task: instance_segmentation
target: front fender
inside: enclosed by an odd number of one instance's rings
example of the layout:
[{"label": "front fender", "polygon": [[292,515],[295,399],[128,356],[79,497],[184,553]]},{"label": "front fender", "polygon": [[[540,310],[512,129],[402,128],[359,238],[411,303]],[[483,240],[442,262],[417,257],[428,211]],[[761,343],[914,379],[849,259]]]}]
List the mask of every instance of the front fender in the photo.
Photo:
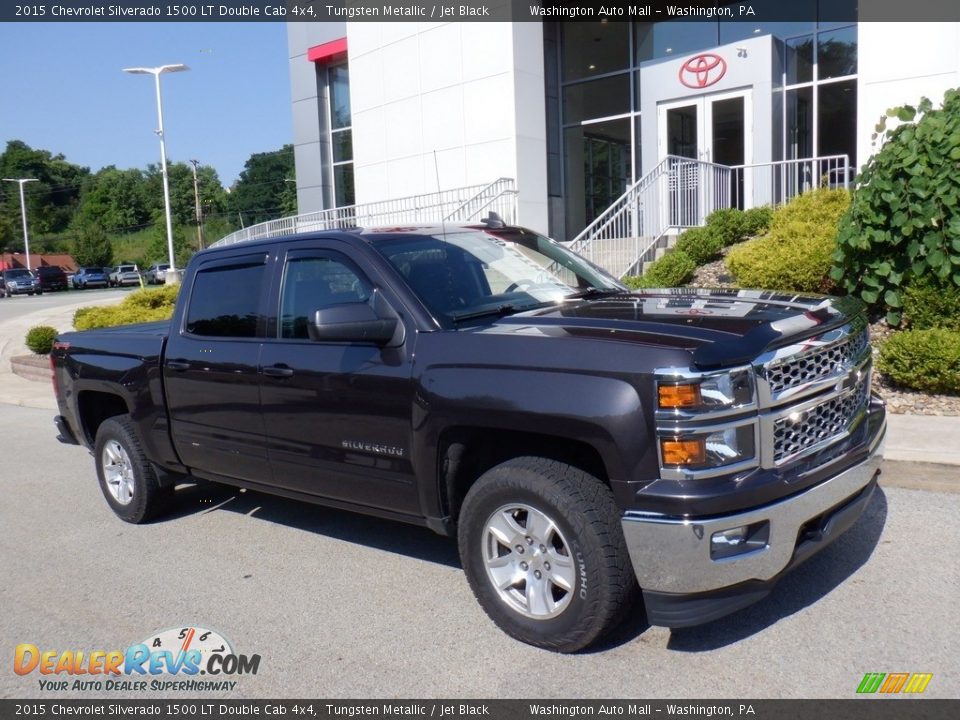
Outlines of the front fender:
[{"label": "front fender", "polygon": [[558,370],[456,366],[430,368],[422,375],[413,417],[413,454],[416,475],[420,480],[421,503],[427,515],[440,516],[437,488],[440,437],[445,430],[454,427],[490,428],[505,432],[529,432],[588,443],[600,456],[613,485],[638,477],[645,466],[656,463],[656,451],[649,441],[655,436],[645,416],[641,394],[625,379]]}]

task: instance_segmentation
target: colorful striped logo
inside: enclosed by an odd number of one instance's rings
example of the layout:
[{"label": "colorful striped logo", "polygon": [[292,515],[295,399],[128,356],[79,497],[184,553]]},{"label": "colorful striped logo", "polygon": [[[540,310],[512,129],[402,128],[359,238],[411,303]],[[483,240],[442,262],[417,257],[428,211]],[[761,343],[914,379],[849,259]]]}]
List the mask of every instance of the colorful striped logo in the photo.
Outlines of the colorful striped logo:
[{"label": "colorful striped logo", "polygon": [[857,694],[872,694],[876,693],[889,694],[918,694],[923,693],[933,676],[933,673],[866,673],[856,690]]}]

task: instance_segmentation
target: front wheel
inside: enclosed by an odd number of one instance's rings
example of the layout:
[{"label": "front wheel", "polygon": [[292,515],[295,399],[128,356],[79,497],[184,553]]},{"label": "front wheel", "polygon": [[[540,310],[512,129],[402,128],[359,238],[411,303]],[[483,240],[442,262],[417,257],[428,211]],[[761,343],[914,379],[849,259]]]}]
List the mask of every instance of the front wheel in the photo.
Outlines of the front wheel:
[{"label": "front wheel", "polygon": [[562,652],[575,652],[595,642],[618,624],[630,606],[638,590],[620,525],[620,516],[609,489],[598,479],[574,467],[543,458],[520,457],[494,467],[477,480],[465,498],[460,517],[458,536],[461,560],[471,588],[487,615],[506,633],[531,645]]},{"label": "front wheel", "polygon": [[114,513],[124,521],[139,524],[155,517],[168,508],[173,492],[173,487],[161,487],[153,467],[145,455],[134,427],[128,415],[121,415],[105,420],[97,431],[94,453],[99,483],[104,496]]}]

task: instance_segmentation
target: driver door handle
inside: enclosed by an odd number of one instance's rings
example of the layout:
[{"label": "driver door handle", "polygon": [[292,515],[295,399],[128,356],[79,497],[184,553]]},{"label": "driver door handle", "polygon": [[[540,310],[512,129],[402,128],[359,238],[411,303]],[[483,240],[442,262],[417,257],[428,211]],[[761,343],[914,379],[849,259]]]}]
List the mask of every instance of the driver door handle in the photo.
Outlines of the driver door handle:
[{"label": "driver door handle", "polygon": [[291,377],[294,373],[294,369],[280,365],[274,365],[261,368],[261,372],[264,376],[271,377],[282,378]]},{"label": "driver door handle", "polygon": [[176,371],[185,371],[190,368],[190,364],[185,361],[171,360],[166,361],[166,367],[171,370]]}]

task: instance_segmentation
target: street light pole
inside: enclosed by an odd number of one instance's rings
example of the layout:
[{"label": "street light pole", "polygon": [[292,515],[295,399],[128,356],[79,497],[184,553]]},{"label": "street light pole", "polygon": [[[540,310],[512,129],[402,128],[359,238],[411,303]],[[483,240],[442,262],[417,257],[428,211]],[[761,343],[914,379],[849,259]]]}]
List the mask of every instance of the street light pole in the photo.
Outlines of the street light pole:
[{"label": "street light pole", "polygon": [[19,183],[19,190],[21,209],[23,234],[25,247],[26,261],[27,271],[31,270],[31,263],[29,243],[27,219],[24,191],[24,184],[28,182],[35,182],[39,180],[32,178],[3,178],[4,181]]},{"label": "street light pole", "polygon": [[185,64],[175,64],[151,68],[126,68],[122,71],[133,74],[150,74],[154,76],[155,82],[158,119],[158,128],[156,132],[160,140],[162,180],[164,197],[169,269],[166,274],[167,283],[174,283],[179,281],[179,276],[175,268],[175,259],[171,208],[163,122],[160,75],[169,72],[178,72],[190,70]]},{"label": "street light pole", "polygon": [[192,158],[189,162],[192,166],[195,201],[195,214],[197,226],[197,235],[198,249],[202,250],[204,247],[202,224],[202,210],[199,195],[197,170],[200,162]]}]

